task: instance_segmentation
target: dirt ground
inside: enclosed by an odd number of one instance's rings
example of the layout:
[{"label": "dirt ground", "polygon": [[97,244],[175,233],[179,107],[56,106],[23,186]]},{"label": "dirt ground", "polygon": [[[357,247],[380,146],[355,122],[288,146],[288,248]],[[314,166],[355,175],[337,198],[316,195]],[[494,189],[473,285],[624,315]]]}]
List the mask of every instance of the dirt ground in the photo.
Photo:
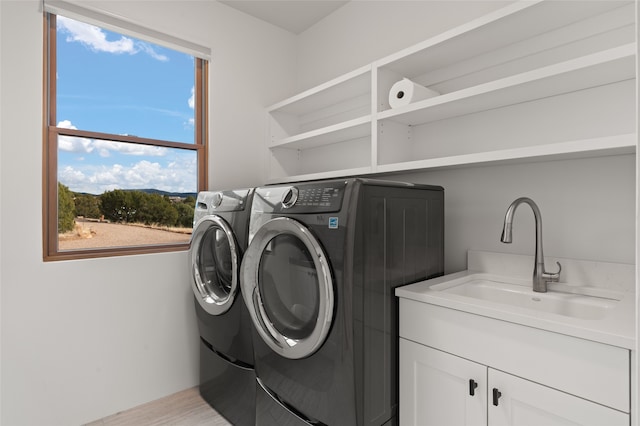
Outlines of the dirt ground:
[{"label": "dirt ground", "polygon": [[139,226],[100,222],[76,221],[76,227],[75,231],[65,234],[59,236],[59,250],[69,250],[89,248],[120,247],[125,246],[155,244],[178,243],[189,242],[191,234],[186,232],[191,230],[184,230],[176,232]]}]

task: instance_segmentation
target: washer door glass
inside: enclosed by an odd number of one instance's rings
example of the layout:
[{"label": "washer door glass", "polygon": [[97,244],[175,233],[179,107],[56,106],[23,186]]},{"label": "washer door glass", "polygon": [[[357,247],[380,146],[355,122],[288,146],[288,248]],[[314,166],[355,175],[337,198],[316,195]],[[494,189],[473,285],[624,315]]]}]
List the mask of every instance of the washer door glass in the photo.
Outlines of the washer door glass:
[{"label": "washer door glass", "polygon": [[312,256],[302,241],[292,234],[282,234],[276,236],[271,240],[262,253],[258,269],[258,285],[264,309],[277,332],[284,336],[298,340],[306,338],[312,333],[318,317],[319,305],[319,293],[318,276]]},{"label": "washer door glass", "polygon": [[232,305],[238,290],[237,278],[238,272],[238,259],[239,255],[237,245],[231,228],[223,219],[217,216],[209,216],[200,220],[194,228],[190,252],[192,267],[192,287],[197,300],[208,313],[215,315],[219,315],[227,311]]},{"label": "washer door glass", "polygon": [[327,258],[322,247],[305,226],[290,218],[278,218],[266,222],[257,232],[245,255],[242,267],[242,278],[243,294],[256,328],[263,340],[275,351],[285,357],[294,359],[306,357],[315,352],[323,343],[331,326],[334,300],[333,284]]}]

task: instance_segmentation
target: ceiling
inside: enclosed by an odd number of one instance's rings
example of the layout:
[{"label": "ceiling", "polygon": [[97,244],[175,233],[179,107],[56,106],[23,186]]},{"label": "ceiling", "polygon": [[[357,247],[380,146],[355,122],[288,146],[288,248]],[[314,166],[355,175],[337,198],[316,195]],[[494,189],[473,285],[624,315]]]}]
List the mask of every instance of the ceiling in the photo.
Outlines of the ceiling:
[{"label": "ceiling", "polygon": [[307,29],[348,2],[348,0],[218,0],[222,3],[259,19],[265,21],[295,34],[299,34]]}]

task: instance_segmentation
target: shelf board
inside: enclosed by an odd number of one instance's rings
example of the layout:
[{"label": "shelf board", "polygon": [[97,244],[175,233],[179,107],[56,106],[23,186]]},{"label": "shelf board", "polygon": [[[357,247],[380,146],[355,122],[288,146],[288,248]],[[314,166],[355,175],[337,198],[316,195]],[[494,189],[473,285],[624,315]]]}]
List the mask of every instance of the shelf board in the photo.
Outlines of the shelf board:
[{"label": "shelf board", "polygon": [[342,177],[417,171],[428,171],[466,167],[473,167],[493,165],[573,159],[618,155],[632,154],[636,152],[637,135],[635,133],[588,139],[555,143],[536,146],[454,156],[379,165],[375,168],[369,167],[364,167],[288,176],[268,178],[270,184],[333,178]]},{"label": "shelf board", "polygon": [[271,177],[267,180],[269,184],[293,182],[305,181],[334,178],[354,176],[367,175],[372,173],[372,168],[367,166],[368,167],[363,167],[331,171],[299,175],[295,175],[283,177]]},{"label": "shelf board", "polygon": [[372,65],[367,65],[303,92],[297,95],[273,105],[266,110],[270,113],[275,112],[283,112],[298,115],[305,115],[312,112],[317,111],[366,94],[371,92],[371,75]]},{"label": "shelf board", "polygon": [[377,116],[378,120],[388,119],[408,125],[418,125],[449,118],[534,100],[635,78],[635,61],[636,43],[631,43],[622,46],[501,79],[442,95],[402,107],[381,112]]},{"label": "shelf board", "polygon": [[635,133],[588,139],[571,141],[528,147],[469,154],[380,165],[376,169],[376,173],[387,173],[404,171],[421,170],[425,171],[449,168],[529,162],[584,158],[628,154],[632,154],[636,152],[637,135]]},{"label": "shelf board", "polygon": [[500,9],[388,56],[378,61],[376,65],[393,71],[408,78],[419,76],[431,70],[441,68],[469,57],[470,51],[475,55],[480,55],[536,36],[606,12],[627,5],[632,5],[634,1],[563,1],[528,0],[518,1]]},{"label": "shelf board", "polygon": [[278,148],[295,149],[307,149],[360,138],[371,136],[371,115],[366,116],[307,132],[284,139],[270,145],[270,149]]}]

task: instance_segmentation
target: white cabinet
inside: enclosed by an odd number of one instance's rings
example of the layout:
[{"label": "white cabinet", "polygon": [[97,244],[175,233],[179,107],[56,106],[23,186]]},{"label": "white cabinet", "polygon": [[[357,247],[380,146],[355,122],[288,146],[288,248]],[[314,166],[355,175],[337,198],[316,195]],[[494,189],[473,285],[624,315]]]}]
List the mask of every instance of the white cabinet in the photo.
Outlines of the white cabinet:
[{"label": "white cabinet", "polygon": [[[490,400],[488,415],[488,424],[492,426],[572,426],[576,425],[591,426],[629,426],[629,415],[530,381],[492,369],[488,369],[489,377],[488,381]],[[493,392],[497,392],[495,402]]]},{"label": "white cabinet", "polygon": [[399,417],[401,426],[485,426],[487,414],[487,368],[483,365],[430,348],[404,339],[400,339],[399,378],[400,382],[399,397]]},{"label": "white cabinet", "polygon": [[[279,103],[269,108],[269,181],[302,180],[358,174],[379,173],[458,166],[470,164],[581,157],[635,152],[635,26],[634,1],[543,1],[517,2],[483,17],[429,39]],[[405,77],[437,91],[441,95],[397,108],[389,107],[388,95],[393,83]]]},{"label": "white cabinet", "polygon": [[[400,424],[417,426],[473,424],[494,425],[534,426],[545,425],[580,425],[609,426],[630,424],[630,350],[605,344],[408,299],[401,298],[399,303],[400,367]],[[473,396],[470,393],[470,379],[478,384]],[[500,394],[494,406],[494,389]]]},{"label": "white cabinet", "polygon": [[487,426],[568,426],[572,425],[595,426],[629,426],[629,418],[627,414],[545,386],[485,366],[405,339],[400,339],[400,426],[466,426],[470,425]]}]

